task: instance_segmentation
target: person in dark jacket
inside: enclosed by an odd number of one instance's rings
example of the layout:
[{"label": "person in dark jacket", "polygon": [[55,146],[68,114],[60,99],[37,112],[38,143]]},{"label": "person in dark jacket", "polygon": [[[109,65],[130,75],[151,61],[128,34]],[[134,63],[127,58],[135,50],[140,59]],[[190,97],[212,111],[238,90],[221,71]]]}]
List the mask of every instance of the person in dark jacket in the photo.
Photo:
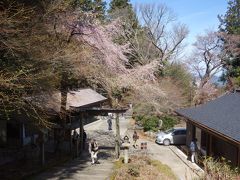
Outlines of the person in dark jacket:
[{"label": "person in dark jacket", "polygon": [[191,141],[190,145],[191,157],[191,161],[192,163],[196,163],[197,161],[197,143],[196,145],[197,139],[195,138]]},{"label": "person in dark jacket", "polygon": [[110,113],[109,113],[107,122],[108,124],[108,129],[109,131],[112,130],[112,121],[113,115]]},{"label": "person in dark jacket", "polygon": [[92,164],[98,163],[97,155],[98,153],[98,145],[96,140],[95,139],[91,139],[90,143],[89,144],[89,153],[91,154],[91,158]]},{"label": "person in dark jacket", "polygon": [[139,137],[136,131],[134,131],[133,135],[132,139],[133,137],[133,144],[134,142],[133,147],[136,148],[137,144],[137,139],[138,141]]}]

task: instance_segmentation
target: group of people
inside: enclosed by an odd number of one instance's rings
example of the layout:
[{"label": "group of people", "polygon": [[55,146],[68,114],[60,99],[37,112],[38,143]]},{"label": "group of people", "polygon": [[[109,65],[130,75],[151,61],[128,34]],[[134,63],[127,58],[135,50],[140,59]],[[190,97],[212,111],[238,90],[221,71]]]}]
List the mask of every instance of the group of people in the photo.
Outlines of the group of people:
[{"label": "group of people", "polygon": [[[98,155],[98,151],[99,149],[98,144],[96,140],[97,139],[91,139],[88,146],[89,148],[88,150],[91,156],[91,163],[93,164],[97,164],[99,163],[97,155]],[[192,163],[196,163],[197,161],[197,153],[198,149],[197,146],[197,139],[195,138],[193,138],[191,142],[189,147],[191,154],[191,158],[190,158]],[[137,139],[138,141],[139,137],[136,131],[135,130],[132,137],[133,141],[133,147],[136,148],[137,148]],[[73,133],[73,142],[76,143],[76,142],[79,137],[79,136],[75,130]],[[87,136],[85,131],[83,131],[83,149],[85,149],[85,145]],[[110,128],[109,129],[110,131]]]},{"label": "group of people", "polygon": [[[89,142],[88,146],[88,150],[91,156],[91,164],[99,164],[98,157],[98,153],[99,147],[97,142],[96,139],[91,139]],[[136,131],[135,130],[132,137],[133,141],[133,147],[136,148],[137,148],[138,144],[137,146],[137,141],[139,138],[139,137]],[[109,113],[108,120],[107,119],[108,126],[108,130],[111,131],[112,129],[112,124],[113,114]],[[84,130],[83,139],[83,146],[85,149],[85,144],[87,136],[85,131]],[[74,131],[73,136],[73,140],[75,141],[78,137],[78,135],[76,131]]]}]

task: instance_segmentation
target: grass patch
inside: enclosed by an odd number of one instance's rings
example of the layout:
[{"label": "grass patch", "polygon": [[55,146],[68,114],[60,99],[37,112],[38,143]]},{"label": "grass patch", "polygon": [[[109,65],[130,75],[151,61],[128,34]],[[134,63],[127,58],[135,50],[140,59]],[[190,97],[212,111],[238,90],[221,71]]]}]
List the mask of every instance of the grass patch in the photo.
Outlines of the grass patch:
[{"label": "grass patch", "polygon": [[204,175],[200,178],[203,179],[211,179],[228,180],[239,180],[240,178],[240,170],[239,168],[235,168],[231,166],[230,165],[230,161],[228,161],[224,158],[221,158],[217,160],[215,160],[211,157],[207,157],[209,158],[204,159],[203,163],[204,165]]},{"label": "grass patch", "polygon": [[166,165],[161,163],[160,161],[155,160],[151,160],[151,164],[157,168],[157,169],[168,177],[172,179],[177,179],[175,175],[173,173],[169,166]]},{"label": "grass patch", "polygon": [[112,180],[143,180],[148,179],[146,180],[164,179],[168,179],[173,180],[177,179],[176,177],[169,167],[156,160],[153,160],[146,156],[131,156],[130,159],[130,163],[126,164],[123,163],[123,159],[122,157],[119,161],[115,162],[114,168],[114,172],[112,174],[110,178]]}]

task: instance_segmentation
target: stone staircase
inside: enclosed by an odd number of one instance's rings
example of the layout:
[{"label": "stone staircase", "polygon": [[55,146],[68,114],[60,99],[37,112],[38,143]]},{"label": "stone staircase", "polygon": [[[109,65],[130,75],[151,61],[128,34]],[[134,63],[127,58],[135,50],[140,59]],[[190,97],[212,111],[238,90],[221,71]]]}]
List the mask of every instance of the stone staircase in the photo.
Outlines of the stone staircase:
[{"label": "stone staircase", "polygon": [[[99,152],[98,157],[100,164],[91,165],[90,154],[87,152],[88,148],[86,146],[86,151],[82,153],[80,157],[62,165],[60,165],[40,174],[31,179],[42,180],[74,179],[79,180],[109,180],[114,167],[115,147],[115,133],[114,128],[113,131],[107,131],[107,124],[106,120],[102,120],[97,122],[91,125],[85,126],[85,131],[87,132],[87,136],[88,140],[93,138],[97,140],[99,147]],[[127,130],[129,121],[126,117],[126,122],[124,119],[120,120],[120,124],[121,128],[120,131],[120,135],[123,136]],[[113,127],[115,126],[114,121],[113,122]]]},{"label": "stone staircase", "polygon": [[112,172],[113,166],[113,162],[108,159],[101,159],[99,160],[100,164],[96,164],[92,165],[90,159],[89,155],[87,152],[83,153],[81,157],[72,161],[59,166],[55,167],[48,171],[39,175],[39,176],[33,178],[33,179],[40,180],[60,180],[64,179],[81,180],[81,179],[86,180],[94,180],[92,179],[101,180],[108,180]]},{"label": "stone staircase", "polygon": [[101,130],[97,130],[95,131],[88,131],[89,135],[88,133],[90,139],[92,138],[96,139],[99,145],[99,150],[98,157],[100,164],[96,164],[92,165],[91,162],[90,155],[88,152],[88,147],[86,147],[85,151],[82,153],[80,157],[62,165],[53,168],[48,171],[43,173],[38,176],[33,178],[35,180],[35,179],[40,180],[57,180],[61,179],[92,180],[94,179],[99,180],[108,180],[112,172],[113,166],[114,166],[113,162],[114,156],[114,136],[113,132],[108,132]]}]

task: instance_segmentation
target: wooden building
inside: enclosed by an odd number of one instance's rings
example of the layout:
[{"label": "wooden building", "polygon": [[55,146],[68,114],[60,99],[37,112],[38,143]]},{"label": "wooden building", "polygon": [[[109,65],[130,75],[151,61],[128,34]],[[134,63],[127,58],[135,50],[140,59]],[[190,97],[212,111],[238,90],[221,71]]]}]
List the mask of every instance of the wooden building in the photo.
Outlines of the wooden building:
[{"label": "wooden building", "polygon": [[197,139],[197,144],[202,156],[211,156],[215,158],[219,158],[223,157],[230,161],[233,166],[240,166],[240,91],[236,90],[235,92],[226,94],[214,100],[198,106],[194,107],[177,110],[176,113],[186,119],[187,127],[187,145],[189,145],[192,139],[195,138]]},{"label": "wooden building", "polygon": [[[68,92],[66,102],[66,123],[63,125],[60,118],[61,102],[61,92],[56,92],[49,94],[40,95],[33,97],[25,98],[30,102],[35,104],[46,110],[46,111],[49,116],[49,120],[52,124],[51,129],[34,127],[29,118],[25,113],[19,114],[14,113],[8,120],[0,118],[0,165],[10,161],[14,161],[14,159],[19,159],[27,153],[26,155],[35,153],[34,157],[39,157],[40,154],[42,163],[43,165],[45,162],[45,153],[55,153],[57,149],[63,152],[73,154],[75,157],[79,155],[83,149],[83,126],[98,120],[95,116],[103,116],[109,113],[114,113],[116,114],[125,113],[128,109],[113,109],[108,107],[108,99],[92,89],[87,88]],[[119,147],[120,137],[118,134],[116,141],[116,152],[118,156],[120,152]],[[77,143],[73,143],[73,131],[76,130],[79,135]],[[8,157],[12,157],[15,155],[17,156],[9,159]],[[20,151],[22,155],[18,155]],[[117,117],[115,121],[119,120]]]},{"label": "wooden building", "polygon": [[[76,113],[76,109],[81,108],[100,108],[108,99],[100,94],[93,90],[88,88],[89,89],[81,89],[74,91],[69,91],[67,94],[66,108],[67,120],[65,127],[62,127],[59,116],[61,105],[61,92],[56,92],[49,94],[40,95],[33,97],[26,98],[30,103],[34,103],[42,108],[46,110],[47,114],[49,115],[49,119],[53,124],[52,129],[40,129],[33,124],[29,116],[24,112],[21,113],[15,112],[12,113],[8,120],[6,119],[0,118],[0,164],[17,159],[22,158],[19,156],[25,156],[26,152],[38,152],[35,147],[39,146],[39,140],[41,136],[43,142],[44,140],[45,147],[42,147],[47,151],[54,151],[56,143],[61,138],[58,133],[64,128],[67,132],[65,135],[63,142],[60,146],[61,150],[65,150],[71,152],[73,147],[71,139],[72,131],[77,129],[81,137],[81,143],[83,138],[83,125],[93,122],[95,120],[94,115],[89,114],[80,112]],[[15,157],[13,158],[7,158],[9,157]]]}]

